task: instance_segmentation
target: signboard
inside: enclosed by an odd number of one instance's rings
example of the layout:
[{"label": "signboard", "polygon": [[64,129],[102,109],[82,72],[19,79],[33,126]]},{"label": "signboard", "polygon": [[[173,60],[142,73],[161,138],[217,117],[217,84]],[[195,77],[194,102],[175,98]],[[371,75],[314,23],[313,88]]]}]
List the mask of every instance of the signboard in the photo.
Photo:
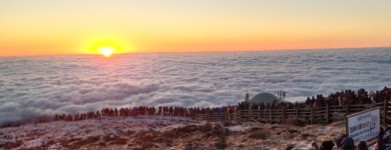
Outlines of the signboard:
[{"label": "signboard", "polygon": [[377,137],[380,131],[380,109],[378,108],[372,108],[374,109],[367,110],[347,116],[346,119],[346,129],[347,135],[353,139],[355,143],[357,143],[361,141],[367,141],[376,137]]}]

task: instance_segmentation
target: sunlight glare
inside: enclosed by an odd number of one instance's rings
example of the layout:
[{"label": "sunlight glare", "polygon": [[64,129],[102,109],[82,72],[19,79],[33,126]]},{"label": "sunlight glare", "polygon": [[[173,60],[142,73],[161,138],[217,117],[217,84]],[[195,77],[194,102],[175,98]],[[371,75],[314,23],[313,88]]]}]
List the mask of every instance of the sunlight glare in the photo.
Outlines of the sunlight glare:
[{"label": "sunlight glare", "polygon": [[107,46],[103,47],[101,47],[98,49],[101,54],[105,57],[109,57],[113,54],[114,50],[114,48]]}]

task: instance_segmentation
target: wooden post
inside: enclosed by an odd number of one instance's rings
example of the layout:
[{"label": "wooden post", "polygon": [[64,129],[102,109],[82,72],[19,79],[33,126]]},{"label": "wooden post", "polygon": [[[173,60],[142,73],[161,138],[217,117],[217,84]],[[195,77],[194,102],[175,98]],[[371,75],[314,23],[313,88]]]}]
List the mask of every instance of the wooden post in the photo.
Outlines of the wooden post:
[{"label": "wooden post", "polygon": [[311,119],[311,124],[315,123],[314,122],[314,109],[315,108],[311,107],[311,117],[310,121]]},{"label": "wooden post", "polygon": [[383,126],[386,127],[387,127],[387,113],[388,101],[386,98],[384,101],[384,105],[383,108],[384,106],[383,111]]},{"label": "wooden post", "polygon": [[249,111],[248,112],[249,116],[248,121],[251,121],[252,117],[252,107],[249,107]]},{"label": "wooden post", "polygon": [[270,106],[269,112],[270,110],[269,115],[269,123],[272,123],[272,114],[273,116],[272,110],[273,110]]},{"label": "wooden post", "polygon": [[217,116],[215,119],[216,122],[221,122],[222,117],[221,119],[222,113],[222,111],[221,113],[219,109],[219,113],[218,111],[216,116]]},{"label": "wooden post", "polygon": [[346,106],[346,116],[350,114],[350,110],[349,109],[350,105],[349,102]]},{"label": "wooden post", "polygon": [[282,121],[281,119],[283,125],[285,122],[285,107],[283,107],[282,110]]},{"label": "wooden post", "polygon": [[258,122],[261,122],[261,109],[259,105],[258,108]]},{"label": "wooden post", "polygon": [[241,123],[243,120],[243,111],[241,109],[240,112],[239,117]]},{"label": "wooden post", "polygon": [[296,120],[300,119],[299,118],[299,109],[300,108],[296,107]]},{"label": "wooden post", "polygon": [[327,103],[326,103],[326,122],[329,123],[330,122],[329,117],[329,112],[330,114],[329,110],[330,112],[329,108],[329,104]]},{"label": "wooden post", "polygon": [[224,121],[231,121],[229,117],[226,115],[228,114],[226,109],[224,113],[223,111],[223,115],[225,115],[223,117]]},{"label": "wooden post", "polygon": [[235,115],[237,122],[241,122],[241,109],[238,110],[234,113],[236,113],[236,117]]},{"label": "wooden post", "polygon": [[193,115],[194,113],[194,119],[196,116],[196,114],[194,110]]},{"label": "wooden post", "polygon": [[214,119],[211,120],[215,121],[220,122],[221,117],[220,119],[220,117],[221,113],[219,109],[217,113],[215,111],[214,116],[215,116]]},{"label": "wooden post", "polygon": [[209,111],[206,111],[205,117],[208,123],[210,121],[209,118],[210,118],[208,114],[209,114]]},{"label": "wooden post", "polygon": [[235,117],[237,122],[241,122],[241,109],[237,109],[235,112]]},{"label": "wooden post", "polygon": [[237,115],[237,110],[238,109],[234,110],[234,118],[235,122],[238,122]]},{"label": "wooden post", "polygon": [[231,123],[232,119],[231,121],[230,113],[226,110],[225,109],[224,116],[224,121],[230,121]]},{"label": "wooden post", "polygon": [[221,117],[220,119],[221,113],[219,109],[217,113],[216,112],[214,116],[215,116],[213,120],[213,121],[218,122],[220,122]]}]

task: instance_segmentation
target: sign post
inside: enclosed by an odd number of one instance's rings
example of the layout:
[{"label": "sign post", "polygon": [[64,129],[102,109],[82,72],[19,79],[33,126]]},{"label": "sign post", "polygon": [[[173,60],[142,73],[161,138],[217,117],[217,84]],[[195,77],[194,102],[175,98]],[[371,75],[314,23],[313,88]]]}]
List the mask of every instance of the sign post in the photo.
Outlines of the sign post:
[{"label": "sign post", "polygon": [[375,108],[371,109],[360,112],[350,115],[346,117],[346,131],[347,135],[353,139],[355,143],[357,143],[361,141],[367,141],[377,137],[380,131],[380,109],[378,108]]}]

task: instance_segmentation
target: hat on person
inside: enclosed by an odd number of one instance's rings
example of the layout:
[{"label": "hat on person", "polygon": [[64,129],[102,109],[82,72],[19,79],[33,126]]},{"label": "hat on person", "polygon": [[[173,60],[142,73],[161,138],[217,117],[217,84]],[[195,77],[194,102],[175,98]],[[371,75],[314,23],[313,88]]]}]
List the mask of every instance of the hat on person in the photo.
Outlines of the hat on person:
[{"label": "hat on person", "polygon": [[342,146],[341,146],[343,150],[355,150],[354,140],[350,137],[345,137],[342,141]]},{"label": "hat on person", "polygon": [[338,138],[335,138],[335,142],[337,147],[343,146],[342,145],[342,143],[343,139],[347,136],[345,134],[341,134]]}]

